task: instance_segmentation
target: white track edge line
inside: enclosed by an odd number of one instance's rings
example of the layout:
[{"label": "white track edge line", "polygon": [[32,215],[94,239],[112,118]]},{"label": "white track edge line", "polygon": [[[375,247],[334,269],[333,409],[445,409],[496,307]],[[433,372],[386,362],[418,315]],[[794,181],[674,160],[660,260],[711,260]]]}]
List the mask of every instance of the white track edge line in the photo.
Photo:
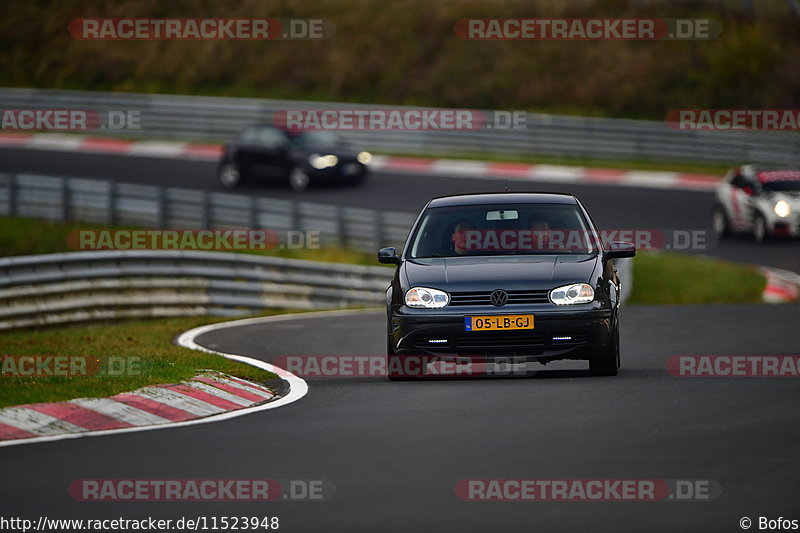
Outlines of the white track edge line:
[{"label": "white track edge line", "polygon": [[341,310],[286,314],[263,317],[255,317],[211,324],[191,329],[179,335],[176,341],[181,347],[212,353],[275,373],[291,384],[289,394],[259,406],[249,407],[196,419],[171,423],[136,427],[94,431],[0,441],[0,447],[58,441],[60,440],[166,429],[216,422],[283,406],[295,402],[307,394],[309,385],[301,378],[285,370],[266,362],[240,355],[223,353],[206,348],[196,343],[194,339],[203,334],[215,330],[266,322],[271,322],[325,316],[335,316],[368,312],[376,312],[375,308],[369,309]]}]

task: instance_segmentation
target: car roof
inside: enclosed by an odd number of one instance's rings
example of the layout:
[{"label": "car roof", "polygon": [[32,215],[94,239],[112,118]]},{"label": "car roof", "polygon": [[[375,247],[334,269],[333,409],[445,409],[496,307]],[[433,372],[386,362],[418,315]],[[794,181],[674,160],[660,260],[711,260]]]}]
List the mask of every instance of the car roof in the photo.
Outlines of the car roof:
[{"label": "car roof", "polygon": [[453,195],[438,197],[433,199],[429,202],[428,207],[443,207],[469,205],[476,205],[513,204],[536,203],[556,204],[577,205],[577,200],[575,196],[567,193],[519,192],[508,193],[506,192],[498,193],[478,193]]},{"label": "car roof", "polygon": [[754,177],[761,173],[770,172],[796,172],[800,171],[796,168],[777,164],[773,164],[769,165],[765,164],[748,164],[738,167],[739,172],[749,177]]},{"label": "car roof", "polygon": [[756,174],[761,183],[777,181],[800,181],[800,171],[796,170],[772,170],[768,171],[761,171]]}]

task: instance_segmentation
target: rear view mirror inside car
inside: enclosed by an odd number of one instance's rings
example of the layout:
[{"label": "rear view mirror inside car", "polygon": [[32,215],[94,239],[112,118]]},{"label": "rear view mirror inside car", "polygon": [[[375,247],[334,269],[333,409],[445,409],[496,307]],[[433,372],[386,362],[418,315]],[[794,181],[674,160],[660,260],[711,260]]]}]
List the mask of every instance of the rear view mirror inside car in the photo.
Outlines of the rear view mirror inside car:
[{"label": "rear view mirror inside car", "polygon": [[486,215],[486,221],[503,220],[516,220],[520,217],[517,210],[500,210],[498,211],[488,211]]}]

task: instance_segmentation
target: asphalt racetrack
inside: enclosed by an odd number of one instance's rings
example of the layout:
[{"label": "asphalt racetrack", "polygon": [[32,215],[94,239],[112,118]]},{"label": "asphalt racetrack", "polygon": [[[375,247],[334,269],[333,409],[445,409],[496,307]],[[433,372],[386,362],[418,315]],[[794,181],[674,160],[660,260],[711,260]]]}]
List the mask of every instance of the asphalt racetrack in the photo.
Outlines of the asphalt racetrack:
[{"label": "asphalt racetrack", "polygon": [[[695,252],[743,263],[755,263],[800,272],[800,243],[796,240],[771,242],[767,245],[758,245],[750,236],[738,236],[720,243],[712,235],[710,221],[714,197],[710,192],[544,182],[523,182],[510,180],[509,191],[570,192],[576,194],[587,207],[599,227],[610,230],[633,229],[662,231],[670,242],[676,230],[707,232],[706,244]],[[117,181],[205,190],[223,190],[216,176],[216,163],[211,162],[117,155],[87,154],[0,147],[0,171],[37,173],[51,175],[113,179]],[[236,192],[268,197],[417,213],[431,197],[470,192],[503,191],[505,180],[433,176],[422,174],[376,172],[362,187],[315,187],[299,195],[292,192],[285,183],[247,182]]]},{"label": "asphalt racetrack", "polygon": [[[622,322],[623,369],[617,378],[590,378],[579,363],[557,363],[523,377],[390,383],[382,378],[321,378],[309,380],[310,392],[300,401],[279,409],[216,423],[176,429],[10,447],[0,453],[2,506],[20,516],[78,517],[87,518],[252,515],[279,516],[283,531],[736,531],[743,516],[790,516],[797,512],[798,444],[797,382],[786,378],[686,378],[669,376],[663,364],[671,354],[794,354],[800,341],[795,311],[764,305],[730,305],[726,306],[628,307]],[[174,479],[218,478],[323,479],[335,485],[335,493],[328,501],[248,503],[76,502],[66,492],[72,480],[97,478]],[[280,355],[377,355],[384,346],[384,314],[376,312],[312,317],[217,330],[197,338],[199,344],[269,361]],[[700,479],[718,482],[722,495],[710,501],[606,502],[470,502],[457,499],[453,489],[459,480],[476,478],[585,479]]]},{"label": "asphalt racetrack", "polygon": [[[797,355],[800,341],[798,306],[719,305],[715,306],[630,306],[624,309],[621,324],[622,370],[617,378],[591,378],[582,363],[554,363],[545,367],[533,365],[524,376],[391,383],[383,378],[309,378],[309,395],[288,406],[216,423],[164,430],[7,447],[0,451],[0,515],[60,518],[170,518],[208,516],[279,516],[282,531],[740,531],[739,519],[749,516],[756,530],[758,516],[800,518],[796,484],[800,476],[800,416],[797,411],[798,381],[790,378],[674,378],[664,367],[672,355]],[[219,329],[196,339],[204,347],[268,361],[287,355],[384,355],[385,314],[378,311],[323,315]],[[78,502],[66,490],[75,479],[298,479],[327,481],[336,490],[326,501],[228,502]],[[709,501],[607,502],[468,502],[457,497],[454,488],[461,479],[672,479],[713,481],[722,493]],[[709,193],[621,187],[512,182],[512,190],[575,191],[604,228],[707,229],[712,197]],[[124,181],[218,190],[213,163],[26,150],[1,149],[0,171],[109,178]],[[301,200],[416,212],[431,196],[470,191],[502,190],[502,181],[380,173],[361,188],[322,188],[306,191]],[[706,252],[710,255],[800,271],[800,255],[796,241],[758,246],[747,238],[736,238]],[[282,186],[248,184],[241,192],[280,198],[299,198]]]}]

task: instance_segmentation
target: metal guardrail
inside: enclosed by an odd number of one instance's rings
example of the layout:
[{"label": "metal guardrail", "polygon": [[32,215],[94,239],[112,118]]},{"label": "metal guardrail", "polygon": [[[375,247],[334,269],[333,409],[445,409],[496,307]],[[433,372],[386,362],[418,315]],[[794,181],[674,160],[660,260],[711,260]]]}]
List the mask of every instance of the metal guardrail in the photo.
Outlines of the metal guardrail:
[{"label": "metal guardrail", "polygon": [[162,229],[266,229],[279,233],[312,231],[319,232],[319,245],[334,246],[373,253],[383,246],[401,247],[415,218],[411,213],[384,211],[307,202],[252,197],[246,195],[114,182],[105,180],[22,174],[0,174],[0,215],[22,216],[55,220]]},{"label": "metal guardrail", "polygon": [[218,252],[178,251],[135,251],[76,252],[0,258],[0,330],[94,320],[140,317],[207,315],[236,316],[256,313],[266,308],[309,309],[383,305],[385,290],[394,272],[389,268],[327,263]]},{"label": "metal guardrail", "polygon": [[[462,154],[537,155],[579,158],[703,162],[734,164],[746,162],[800,164],[800,134],[784,132],[697,132],[672,130],[665,122],[551,115],[528,113],[526,130],[487,129],[468,131],[381,131],[341,132],[344,137],[370,150],[415,154],[434,153]],[[92,109],[101,112],[112,110],[140,111],[141,130],[102,130],[103,134],[132,135],[166,138],[224,141],[246,125],[258,122],[270,122],[277,111],[292,109],[373,109],[377,107],[399,109],[404,107],[297,101],[176,95],[90,92],[35,89],[0,88],[0,108]]]}]

